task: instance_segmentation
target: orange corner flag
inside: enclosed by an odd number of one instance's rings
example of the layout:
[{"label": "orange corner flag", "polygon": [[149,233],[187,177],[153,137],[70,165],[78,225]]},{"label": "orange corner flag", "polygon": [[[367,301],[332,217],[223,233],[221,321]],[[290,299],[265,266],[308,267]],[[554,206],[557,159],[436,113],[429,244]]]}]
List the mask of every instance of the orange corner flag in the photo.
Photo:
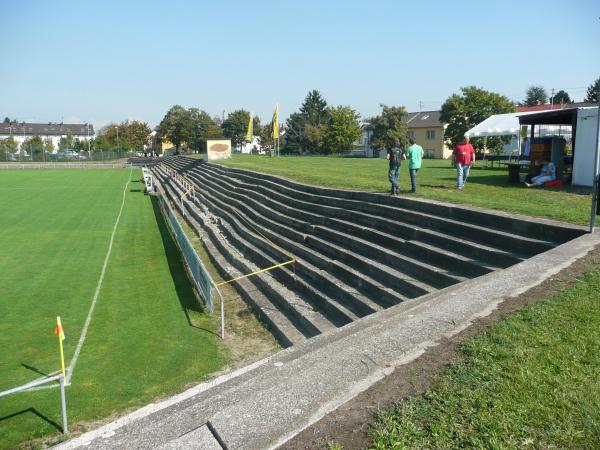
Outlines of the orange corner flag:
[{"label": "orange corner flag", "polygon": [[64,379],[66,375],[65,369],[64,358],[63,343],[62,343],[65,338],[64,330],[63,330],[60,317],[57,317],[57,322],[55,328],[55,335],[58,335],[60,357],[61,369],[62,374]]},{"label": "orange corner flag", "polygon": [[62,339],[60,340],[64,340],[65,338],[64,330],[63,330],[60,317],[57,317],[57,323],[55,327],[54,333]]}]

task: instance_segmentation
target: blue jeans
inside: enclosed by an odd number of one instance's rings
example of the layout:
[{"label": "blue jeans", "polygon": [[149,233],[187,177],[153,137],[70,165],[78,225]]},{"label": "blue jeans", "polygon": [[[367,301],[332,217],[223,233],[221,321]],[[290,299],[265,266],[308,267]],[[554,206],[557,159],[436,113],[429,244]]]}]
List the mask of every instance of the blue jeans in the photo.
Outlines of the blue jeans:
[{"label": "blue jeans", "polygon": [[460,190],[466,182],[469,175],[471,165],[464,165],[460,163],[456,163],[457,175],[457,186]]},{"label": "blue jeans", "polygon": [[419,169],[409,169],[410,176],[411,180],[411,188],[412,192],[416,192],[416,179],[417,173]]},{"label": "blue jeans", "polygon": [[388,178],[391,184],[391,193],[393,194],[397,192],[398,192],[398,181],[400,166],[394,166],[389,168]]}]

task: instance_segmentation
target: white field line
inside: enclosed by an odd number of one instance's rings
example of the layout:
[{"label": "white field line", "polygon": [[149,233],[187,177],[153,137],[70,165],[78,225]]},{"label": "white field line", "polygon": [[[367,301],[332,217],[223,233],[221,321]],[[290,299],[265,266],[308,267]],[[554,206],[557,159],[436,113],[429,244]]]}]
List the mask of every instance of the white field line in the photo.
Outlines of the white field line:
[{"label": "white field line", "polygon": [[[83,329],[74,354],[66,371],[67,373],[65,383],[66,386],[70,385],[70,380],[83,344],[85,340],[95,305],[102,285],[108,262],[112,249],[113,242],[124,206],[126,197],[126,190],[130,183],[133,167],[131,167],[129,177],[123,191],[123,197],[121,207],[112,231],[109,247],[106,255],[101,273]],[[46,385],[33,387],[26,391],[34,391],[48,389],[52,389],[61,387],[56,383]],[[58,374],[61,371],[57,371],[29,382],[30,383],[42,380]]]},{"label": "white field line", "polygon": [[107,253],[105,257],[102,269],[90,307],[82,332],[73,356],[66,371],[66,385],[69,385],[75,367],[80,353],[85,340],[95,307],[104,279],[109,260],[112,250],[114,240],[120,219],[121,218],[125,203],[127,189],[130,183],[133,167],[131,167],[128,180],[123,190],[123,195],[122,202],[119,213],[116,219],[112,232]]}]

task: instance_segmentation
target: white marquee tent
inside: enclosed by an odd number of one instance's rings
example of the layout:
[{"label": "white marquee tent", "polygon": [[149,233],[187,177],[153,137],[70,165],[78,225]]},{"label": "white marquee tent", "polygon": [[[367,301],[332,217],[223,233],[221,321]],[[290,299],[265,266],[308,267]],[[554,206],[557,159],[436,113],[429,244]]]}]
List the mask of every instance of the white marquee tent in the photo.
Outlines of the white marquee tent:
[{"label": "white marquee tent", "polygon": [[508,136],[512,135],[519,136],[519,132],[520,126],[518,117],[527,113],[510,113],[506,114],[502,114],[492,115],[477,125],[466,132],[465,135],[471,137]]}]

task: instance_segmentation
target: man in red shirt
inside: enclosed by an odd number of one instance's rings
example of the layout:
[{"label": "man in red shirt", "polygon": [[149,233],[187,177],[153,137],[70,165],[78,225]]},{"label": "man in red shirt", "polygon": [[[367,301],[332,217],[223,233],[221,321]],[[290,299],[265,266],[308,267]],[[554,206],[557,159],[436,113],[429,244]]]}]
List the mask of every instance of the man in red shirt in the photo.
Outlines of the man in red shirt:
[{"label": "man in red shirt", "polygon": [[467,181],[471,166],[475,161],[475,152],[473,147],[469,142],[469,137],[465,136],[462,142],[456,145],[453,152],[453,160],[457,170],[457,186],[458,190],[462,190],[465,182]]}]

